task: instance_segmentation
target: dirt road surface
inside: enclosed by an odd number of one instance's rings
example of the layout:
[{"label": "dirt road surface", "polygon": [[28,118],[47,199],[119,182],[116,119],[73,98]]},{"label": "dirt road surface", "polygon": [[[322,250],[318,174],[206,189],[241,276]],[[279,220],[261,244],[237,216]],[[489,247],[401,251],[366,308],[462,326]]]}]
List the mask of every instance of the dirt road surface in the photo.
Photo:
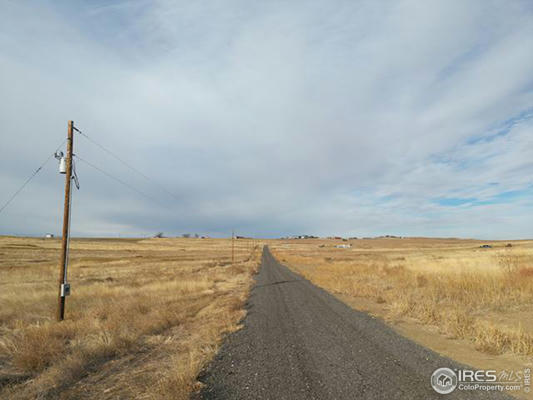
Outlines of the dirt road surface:
[{"label": "dirt road surface", "polygon": [[256,278],[257,282],[251,294],[243,329],[229,336],[214,360],[199,378],[205,385],[198,397],[205,399],[289,399],[293,400],[332,399],[501,399],[509,398],[497,392],[465,391],[456,390],[448,395],[437,394],[430,385],[430,378],[435,369],[445,366],[452,369],[464,367],[429,350],[399,335],[380,321],[364,313],[354,310],[277,262],[265,247],[261,268]]}]

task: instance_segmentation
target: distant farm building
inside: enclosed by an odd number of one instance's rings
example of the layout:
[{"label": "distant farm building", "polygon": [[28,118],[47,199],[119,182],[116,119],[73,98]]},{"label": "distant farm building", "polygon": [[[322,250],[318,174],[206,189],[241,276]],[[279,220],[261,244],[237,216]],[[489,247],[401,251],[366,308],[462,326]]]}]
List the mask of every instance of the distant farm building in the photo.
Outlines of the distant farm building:
[{"label": "distant farm building", "polygon": [[289,236],[283,237],[280,239],[318,239],[318,237],[313,235],[292,235],[294,236]]},{"label": "distant farm building", "polygon": [[50,233],[47,233],[45,236],[45,238],[54,238],[54,234]]}]

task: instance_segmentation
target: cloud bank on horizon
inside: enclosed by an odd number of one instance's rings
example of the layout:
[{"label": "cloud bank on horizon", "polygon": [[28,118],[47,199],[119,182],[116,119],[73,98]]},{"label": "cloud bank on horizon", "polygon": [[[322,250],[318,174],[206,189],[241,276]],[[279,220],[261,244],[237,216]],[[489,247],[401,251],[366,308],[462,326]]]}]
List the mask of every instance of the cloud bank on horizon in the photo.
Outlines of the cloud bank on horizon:
[{"label": "cloud bank on horizon", "polygon": [[[0,6],[0,86],[2,90],[0,165],[1,204],[64,139],[68,120],[177,195],[177,199],[132,172],[81,136],[76,136],[75,153],[157,199],[152,202],[80,162],[77,167],[82,189],[74,193],[72,232],[76,235],[143,235],[161,231],[171,235],[190,231],[224,237],[233,229],[243,234],[267,237],[301,233],[367,236],[383,234],[493,238],[533,238],[533,5],[527,1],[409,1],[389,2],[355,1],[268,2],[238,1],[220,2],[128,1],[81,1],[3,2]],[[0,234],[36,234],[61,231],[63,182],[54,159],[0,216]]]}]

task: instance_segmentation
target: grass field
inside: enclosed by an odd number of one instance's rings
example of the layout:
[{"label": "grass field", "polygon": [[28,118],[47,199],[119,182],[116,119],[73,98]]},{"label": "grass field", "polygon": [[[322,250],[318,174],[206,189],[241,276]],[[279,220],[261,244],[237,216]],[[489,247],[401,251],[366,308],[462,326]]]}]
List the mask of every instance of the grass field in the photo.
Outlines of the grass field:
[{"label": "grass field", "polygon": [[[355,307],[369,311],[393,324],[403,320],[413,320],[420,326],[434,326],[438,333],[452,339],[465,339],[478,350],[490,354],[509,354],[530,359],[533,353],[533,241],[489,242],[449,239],[402,239],[382,238],[344,242],[339,240],[298,240],[276,241],[269,244],[273,253],[284,263],[316,284],[335,294]],[[339,244],[352,244],[351,248],[335,248]],[[493,248],[479,248],[484,243],[491,243]]]},{"label": "grass field", "polygon": [[69,280],[72,286],[72,294],[67,300],[65,321],[57,324],[54,319],[57,296],[57,284],[60,241],[55,239],[39,239],[0,237],[0,398],[19,399],[93,398],[186,399],[195,387],[197,373],[216,352],[224,334],[238,329],[238,323],[245,313],[243,308],[260,256],[260,247],[251,241],[236,240],[235,264],[231,266],[231,244],[229,240],[203,239],[76,239],[72,241]]},{"label": "grass field", "polygon": [[[261,245],[248,240],[235,240],[235,264],[231,266],[231,244],[229,240],[207,239],[77,239],[72,241],[69,281],[72,285],[72,295],[67,299],[66,320],[60,324],[54,321],[60,241],[55,239],[0,237],[0,398],[19,399],[93,398],[186,399],[198,386],[196,375],[216,352],[224,335],[235,330],[245,313],[243,307],[260,260]],[[433,327],[425,346],[432,347],[438,333],[451,340],[463,340],[479,351],[491,355],[505,355],[531,360],[533,353],[533,241],[491,242],[492,248],[479,248],[487,242],[450,239],[370,239],[345,242],[338,240],[274,240],[264,241],[280,261],[356,308],[371,312],[394,325],[403,321],[414,321],[421,328]],[[339,244],[352,244],[351,248],[335,248]]]}]

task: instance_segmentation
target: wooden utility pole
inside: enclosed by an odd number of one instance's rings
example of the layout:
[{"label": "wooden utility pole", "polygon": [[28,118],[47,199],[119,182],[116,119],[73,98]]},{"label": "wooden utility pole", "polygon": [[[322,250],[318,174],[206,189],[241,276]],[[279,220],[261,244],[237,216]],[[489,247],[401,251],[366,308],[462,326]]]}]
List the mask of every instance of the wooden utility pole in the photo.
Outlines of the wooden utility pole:
[{"label": "wooden utility pole", "polygon": [[232,267],[234,264],[234,230],[232,230]]},{"label": "wooden utility pole", "polygon": [[66,158],[66,173],[64,207],[63,229],[62,236],[62,248],[60,264],[60,270],[58,284],[59,287],[58,294],[57,321],[61,321],[64,319],[66,294],[67,296],[70,289],[66,286],[67,278],[68,249],[69,235],[69,228],[71,189],[72,168],[73,146],[73,135],[74,125],[73,121],[68,121],[67,153]]}]

